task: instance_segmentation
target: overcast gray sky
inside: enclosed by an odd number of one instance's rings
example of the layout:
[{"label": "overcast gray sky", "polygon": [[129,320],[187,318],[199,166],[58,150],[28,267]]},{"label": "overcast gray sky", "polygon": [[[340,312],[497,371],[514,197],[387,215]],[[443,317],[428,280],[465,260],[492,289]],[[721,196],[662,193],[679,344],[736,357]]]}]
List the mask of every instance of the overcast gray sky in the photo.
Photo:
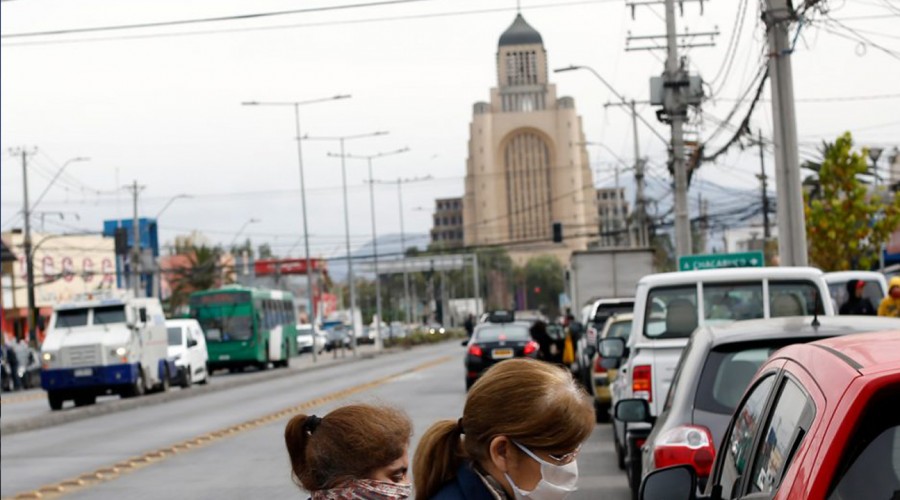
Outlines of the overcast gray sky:
[{"label": "overcast gray sky", "polygon": [[[21,225],[21,164],[7,150],[19,146],[38,146],[29,180],[33,200],[59,166],[73,156],[91,156],[91,162],[71,163],[37,211],[65,211],[65,216],[45,215],[47,231],[99,230],[103,218],[131,217],[129,194],[109,194],[135,178],[146,187],[140,202],[141,215],[152,216],[174,195],[186,193],[194,198],[175,201],[159,220],[162,241],[196,228],[215,242],[227,243],[250,217],[262,220],[245,231],[256,243],[269,242],[282,254],[294,245],[301,234],[298,173],[291,108],[241,107],[240,102],[303,100],[348,93],[352,99],[302,107],[303,132],[326,137],[388,130],[390,135],[347,142],[347,153],[366,155],[408,146],[411,152],[375,161],[377,180],[432,175],[431,181],[407,185],[403,191],[407,232],[428,232],[434,198],[462,195],[472,103],[489,99],[489,89],[496,84],[495,61],[498,37],[515,18],[515,1],[436,0],[168,27],[15,38],[13,34],[237,15],[340,5],[336,2],[183,0],[13,0],[0,3],[1,59],[2,230]],[[832,17],[856,34],[818,14],[800,31],[793,60],[799,131],[805,156],[813,153],[817,142],[846,130],[854,131],[858,143],[891,146],[900,143],[900,0],[846,0],[825,2]],[[648,79],[663,70],[663,51],[626,51],[626,35],[664,34],[663,8],[637,8],[635,20],[623,0],[570,1],[524,0],[521,13],[543,36],[551,69],[572,64],[591,65],[627,97],[648,99]],[[717,0],[685,4],[678,31],[720,31],[715,47],[688,50],[691,68],[710,82],[733,53],[734,61],[711,87],[717,97],[702,107],[709,115],[693,129],[700,140],[707,139],[748,88],[759,65],[765,40],[757,0]],[[326,155],[339,149],[337,143],[304,142],[313,253],[329,256],[341,253],[343,238],[340,161]],[[587,71],[551,75],[560,95],[574,96],[589,141],[603,142],[627,162],[632,160],[630,119],[622,109],[602,107],[612,95]],[[694,185],[701,188],[706,180],[737,189],[754,189],[759,166],[758,151],[736,149],[698,172]],[[369,204],[364,161],[348,160],[351,235],[356,246],[370,238]],[[379,233],[399,232],[396,188],[382,184],[375,187]],[[650,158],[652,176],[661,187],[666,179],[664,144],[643,127],[639,133],[642,151]],[[611,185],[614,157],[603,148],[590,147],[597,185]],[[754,113],[753,127],[771,133],[771,105],[765,100]],[[653,107],[641,106],[641,113],[668,137],[668,129],[656,122]],[[713,150],[732,134],[726,129],[708,142]],[[747,109],[739,106],[731,122],[738,123]],[[741,27],[734,43],[730,43],[736,25]]]}]

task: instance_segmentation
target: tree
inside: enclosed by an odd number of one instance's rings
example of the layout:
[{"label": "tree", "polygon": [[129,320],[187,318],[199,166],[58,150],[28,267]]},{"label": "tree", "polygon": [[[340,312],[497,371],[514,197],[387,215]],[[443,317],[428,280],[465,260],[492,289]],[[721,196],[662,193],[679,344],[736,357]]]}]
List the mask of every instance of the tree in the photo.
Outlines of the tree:
[{"label": "tree", "polygon": [[550,317],[555,317],[559,315],[559,295],[564,291],[564,268],[558,259],[551,255],[542,255],[531,258],[527,263],[522,271],[526,293],[527,308],[537,309]]},{"label": "tree", "polygon": [[274,255],[271,246],[267,243],[263,243],[258,246],[257,254],[259,259],[270,259],[274,257]]},{"label": "tree", "polygon": [[180,265],[168,270],[172,287],[172,294],[169,300],[169,310],[176,311],[180,307],[186,305],[189,295],[195,291],[207,290],[213,288],[219,283],[221,276],[220,259],[223,251],[218,247],[211,247],[204,245],[200,245],[184,252],[187,257],[187,261],[184,265]]},{"label": "tree", "polygon": [[807,184],[816,186],[805,194],[805,211],[810,261],[825,271],[856,269],[872,269],[878,260],[878,254],[882,246],[900,225],[900,198],[881,187],[871,187],[865,181],[868,170],[867,162],[868,150],[854,151],[852,136],[848,131],[835,141],[824,145],[821,163],[804,165],[819,172],[817,182],[807,180]]}]

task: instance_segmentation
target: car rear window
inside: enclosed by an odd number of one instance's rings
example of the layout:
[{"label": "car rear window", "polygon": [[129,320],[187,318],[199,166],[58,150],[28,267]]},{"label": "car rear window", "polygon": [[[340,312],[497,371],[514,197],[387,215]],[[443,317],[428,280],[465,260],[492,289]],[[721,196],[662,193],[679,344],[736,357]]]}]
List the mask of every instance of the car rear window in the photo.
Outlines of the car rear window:
[{"label": "car rear window", "polygon": [[622,338],[627,342],[630,336],[632,327],[632,323],[631,319],[626,321],[618,321],[610,325],[605,338]]},{"label": "car rear window", "polygon": [[475,334],[477,342],[494,342],[502,340],[513,341],[531,340],[530,333],[526,327],[519,325],[491,325],[480,328]]},{"label": "car rear window", "polygon": [[725,415],[731,415],[757,370],[774,351],[783,346],[783,342],[774,345],[731,345],[713,349],[708,355],[702,371],[698,388],[695,398],[695,408],[705,411]]},{"label": "car rear window", "polygon": [[634,306],[634,301],[623,301],[623,302],[599,304],[594,316],[593,322],[604,324],[608,318],[616,314],[630,313],[633,312]]},{"label": "car rear window", "polygon": [[697,326],[697,286],[694,282],[688,285],[668,287],[658,287],[650,290],[647,301],[648,305],[644,325],[644,335],[650,338],[688,338]]}]

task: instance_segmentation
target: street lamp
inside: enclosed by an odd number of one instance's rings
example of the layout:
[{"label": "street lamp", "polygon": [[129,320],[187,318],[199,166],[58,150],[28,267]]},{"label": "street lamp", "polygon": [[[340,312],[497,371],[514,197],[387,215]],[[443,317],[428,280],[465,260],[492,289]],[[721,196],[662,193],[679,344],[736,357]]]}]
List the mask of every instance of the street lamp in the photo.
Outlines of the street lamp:
[{"label": "street lamp", "polygon": [[[312,262],[310,253],[305,192],[305,184],[301,138],[301,133],[299,113],[299,107],[305,105],[350,98],[350,95],[343,94],[330,97],[299,101],[277,102],[265,102],[253,101],[241,103],[246,106],[290,106],[294,109],[297,150],[300,179],[303,232],[303,238],[305,249],[307,288],[308,301],[307,306],[307,312],[310,324],[313,325],[313,336],[315,336],[314,307],[312,280]],[[312,352],[313,362],[317,362],[317,357],[314,338],[314,344]]]},{"label": "street lamp", "polygon": [[[370,194],[371,218],[373,240],[373,257],[375,278],[376,310],[377,319],[376,324],[376,341],[378,350],[382,350],[383,344],[380,327],[382,320],[382,301],[380,287],[380,277],[378,271],[378,254],[376,224],[372,166],[372,159],[403,153],[409,151],[408,146],[394,151],[380,153],[373,155],[358,155],[348,154],[343,156],[347,158],[366,159],[368,163],[368,171],[369,177],[368,181]],[[338,156],[336,155],[328,152],[328,156]]]},{"label": "street lamp", "polygon": [[349,217],[348,203],[344,144],[346,140],[350,140],[385,135],[389,133],[385,131],[378,131],[373,133],[359,134],[346,136],[326,137],[317,137],[303,136],[303,139],[310,140],[338,141],[340,145],[340,150],[343,192],[346,244],[346,250],[348,269],[348,276],[350,287],[350,297],[351,301],[350,313],[353,332],[351,346],[354,356],[357,354],[357,347],[356,336],[358,326],[356,322],[355,312],[356,308],[356,288],[354,280],[350,242]]},{"label": "street lamp", "polygon": [[167,202],[157,213],[154,217],[154,219],[158,219],[169,207],[172,203],[178,199],[186,199],[193,198],[193,196],[185,194],[179,194],[170,198]]},{"label": "street lamp", "polygon": [[251,224],[260,222],[260,220],[255,218],[250,218],[252,219],[247,220],[236,233],[228,247],[229,248],[233,247],[239,237],[247,227]]},{"label": "street lamp", "polygon": [[640,245],[644,246],[649,244],[649,237],[646,225],[646,209],[644,197],[644,178],[643,163],[640,157],[639,142],[637,127],[637,120],[639,120],[650,129],[652,133],[665,143],[668,147],[669,141],[661,134],[642,116],[636,112],[634,100],[628,101],[618,92],[595,70],[591,66],[571,65],[567,67],[554,69],[555,73],[579,70],[586,70],[593,74],[622,104],[629,107],[632,120],[632,129],[635,161],[636,199]]},{"label": "street lamp", "polygon": [[74,162],[90,161],[90,157],[74,157],[64,162],[62,166],[59,168],[54,176],[45,188],[43,192],[39,195],[37,199],[29,209],[29,212],[33,212],[37,206],[43,198],[49,191],[56,181],[60,176],[68,165]]}]

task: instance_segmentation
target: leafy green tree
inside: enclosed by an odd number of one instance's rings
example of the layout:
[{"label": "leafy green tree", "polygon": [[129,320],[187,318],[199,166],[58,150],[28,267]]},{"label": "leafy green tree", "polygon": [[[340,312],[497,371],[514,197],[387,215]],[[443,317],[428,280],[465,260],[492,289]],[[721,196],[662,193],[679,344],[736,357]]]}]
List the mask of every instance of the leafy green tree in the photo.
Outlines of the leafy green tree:
[{"label": "leafy green tree", "polygon": [[806,184],[815,188],[807,190],[805,211],[810,261],[825,271],[856,269],[871,269],[878,260],[878,253],[893,231],[900,227],[900,198],[883,188],[872,188],[865,181],[869,169],[866,160],[869,152],[865,149],[854,151],[852,135],[848,131],[834,142],[825,144],[821,163],[805,166],[818,170],[818,182],[812,182],[808,179]]},{"label": "leafy green tree", "polygon": [[550,317],[555,317],[559,315],[559,295],[564,291],[564,268],[558,259],[551,255],[542,255],[531,258],[527,263],[522,271],[526,293],[528,308],[539,310]]},{"label": "leafy green tree", "polygon": [[221,248],[202,245],[183,250],[183,254],[187,256],[187,265],[177,266],[168,270],[170,282],[172,286],[172,292],[169,302],[169,311],[175,311],[187,304],[188,296],[195,291],[207,290],[213,288],[219,284],[222,276],[220,261],[222,254]]}]

